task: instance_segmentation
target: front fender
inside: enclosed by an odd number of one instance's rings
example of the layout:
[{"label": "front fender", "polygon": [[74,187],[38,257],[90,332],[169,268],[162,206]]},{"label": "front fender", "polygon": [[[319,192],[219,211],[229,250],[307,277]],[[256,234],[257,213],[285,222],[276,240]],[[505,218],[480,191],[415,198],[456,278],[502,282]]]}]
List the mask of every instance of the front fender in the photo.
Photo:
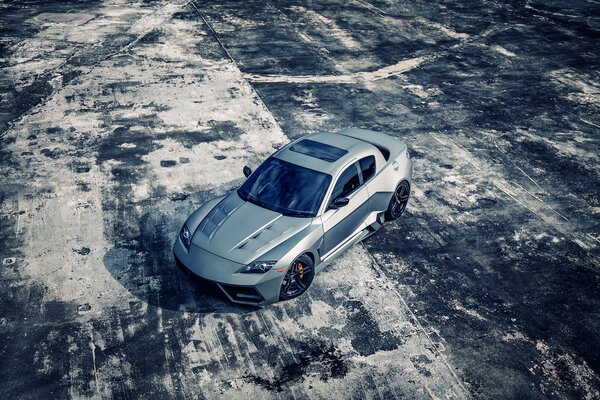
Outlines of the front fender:
[{"label": "front fender", "polygon": [[315,266],[319,261],[318,253],[317,249],[323,235],[323,230],[318,218],[313,218],[313,222],[308,226],[289,239],[263,254],[256,260],[278,260],[277,267],[281,268],[289,266],[298,256],[309,251],[315,260]]}]

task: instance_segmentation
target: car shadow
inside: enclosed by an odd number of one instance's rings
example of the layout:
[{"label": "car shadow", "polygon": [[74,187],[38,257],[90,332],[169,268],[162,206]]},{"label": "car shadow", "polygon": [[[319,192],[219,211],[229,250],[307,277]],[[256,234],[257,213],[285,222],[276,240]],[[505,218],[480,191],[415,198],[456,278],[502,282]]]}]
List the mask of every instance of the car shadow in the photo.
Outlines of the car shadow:
[{"label": "car shadow", "polygon": [[103,259],[105,267],[124,288],[139,300],[153,306],[178,312],[185,312],[193,314],[226,313],[244,314],[257,311],[260,307],[231,303],[223,293],[212,287],[208,286],[194,277],[187,274],[176,266],[174,259],[163,261],[160,273],[156,273],[152,263],[146,265],[142,260],[150,258],[155,258],[156,254],[138,254],[131,258],[131,251],[121,248],[113,248],[106,253]]},{"label": "car shadow", "polygon": [[198,205],[196,201],[185,204],[180,202],[171,208],[157,207],[140,216],[128,215],[116,222],[111,231],[119,233],[108,239],[115,245],[103,256],[104,266],[119,284],[139,300],[150,305],[174,311],[196,314],[217,313],[232,313],[241,314],[255,312],[261,308],[253,306],[247,306],[230,302],[218,288],[208,287],[178,268],[172,253],[172,246],[182,222]]},{"label": "car shadow", "polygon": [[139,300],[153,306],[178,312],[185,312],[193,314],[226,313],[244,314],[256,311],[260,308],[233,303],[221,292],[217,289],[206,285],[194,277],[189,275],[177,267],[173,258],[164,260],[161,264],[161,268],[157,271],[153,262],[147,263],[142,260],[154,259],[156,254],[133,254],[130,250],[122,248],[113,248],[106,253],[103,259],[105,267],[124,288]]}]

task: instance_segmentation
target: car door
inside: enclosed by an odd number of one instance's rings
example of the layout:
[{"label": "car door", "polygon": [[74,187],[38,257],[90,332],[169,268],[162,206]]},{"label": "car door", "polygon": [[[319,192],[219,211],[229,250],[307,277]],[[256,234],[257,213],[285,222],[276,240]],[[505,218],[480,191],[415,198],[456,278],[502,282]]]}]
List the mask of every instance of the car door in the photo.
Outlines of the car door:
[{"label": "car door", "polygon": [[364,220],[368,211],[368,194],[363,185],[357,161],[346,167],[337,179],[327,204],[340,197],[347,197],[350,202],[346,205],[335,210],[329,209],[322,216],[322,224],[324,232],[323,251],[323,255],[325,255],[334,249],[340,244],[350,237],[353,232],[357,230]]}]

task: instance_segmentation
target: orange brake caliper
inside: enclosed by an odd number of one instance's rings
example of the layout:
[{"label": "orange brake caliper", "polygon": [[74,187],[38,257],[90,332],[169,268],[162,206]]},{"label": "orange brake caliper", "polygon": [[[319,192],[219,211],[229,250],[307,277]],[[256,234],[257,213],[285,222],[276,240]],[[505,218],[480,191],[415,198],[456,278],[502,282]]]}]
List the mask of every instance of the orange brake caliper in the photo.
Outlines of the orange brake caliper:
[{"label": "orange brake caliper", "polygon": [[303,279],[303,271],[302,273],[303,267],[301,263],[298,263],[298,269],[300,273],[300,279]]}]

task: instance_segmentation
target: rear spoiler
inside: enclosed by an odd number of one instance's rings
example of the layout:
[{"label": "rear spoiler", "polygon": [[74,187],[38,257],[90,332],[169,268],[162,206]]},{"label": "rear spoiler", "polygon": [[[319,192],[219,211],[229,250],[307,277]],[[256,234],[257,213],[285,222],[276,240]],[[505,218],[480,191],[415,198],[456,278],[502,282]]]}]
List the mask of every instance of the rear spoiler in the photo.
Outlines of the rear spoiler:
[{"label": "rear spoiler", "polygon": [[345,128],[337,133],[366,142],[373,145],[379,149],[386,161],[388,161],[391,154],[397,155],[406,148],[406,144],[402,141],[389,135],[379,132],[357,128]]}]

